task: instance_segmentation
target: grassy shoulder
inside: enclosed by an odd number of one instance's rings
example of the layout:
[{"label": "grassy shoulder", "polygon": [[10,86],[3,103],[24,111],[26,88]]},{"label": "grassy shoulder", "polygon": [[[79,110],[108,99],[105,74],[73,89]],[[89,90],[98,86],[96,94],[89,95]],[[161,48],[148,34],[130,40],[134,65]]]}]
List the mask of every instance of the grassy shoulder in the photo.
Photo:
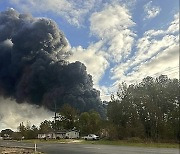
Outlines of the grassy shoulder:
[{"label": "grassy shoulder", "polygon": [[0,153],[3,154],[16,154],[14,153],[18,154],[16,153],[21,154],[43,154],[40,152],[34,152],[34,150],[30,149],[18,148],[14,148],[10,147],[12,148],[8,147],[0,147]]},{"label": "grassy shoulder", "polygon": [[29,140],[24,140],[20,142],[33,143],[38,143],[36,144],[41,143],[59,143],[63,144],[70,143],[79,143],[83,141],[84,140],[76,139],[57,139],[59,140],[54,139],[50,139],[46,140],[42,139],[33,139]]},{"label": "grassy shoulder", "polygon": [[101,139],[96,141],[88,141],[80,139],[79,140],[75,139],[68,139],[52,140],[43,140],[35,139],[33,140],[23,140],[23,142],[35,143],[39,144],[37,143],[55,143],[66,144],[71,143],[86,144],[109,145],[125,146],[129,146],[144,147],[148,147],[165,148],[180,148],[178,143],[161,143],[146,141],[147,142],[140,140],[113,140],[115,141]]},{"label": "grassy shoulder", "polygon": [[126,146],[130,146],[143,147],[149,147],[164,148],[179,148],[179,144],[177,143],[164,143],[148,142],[137,142],[125,140],[117,140],[113,141],[107,140],[99,140],[97,141],[83,141],[80,143],[87,144],[93,144],[108,145]]}]

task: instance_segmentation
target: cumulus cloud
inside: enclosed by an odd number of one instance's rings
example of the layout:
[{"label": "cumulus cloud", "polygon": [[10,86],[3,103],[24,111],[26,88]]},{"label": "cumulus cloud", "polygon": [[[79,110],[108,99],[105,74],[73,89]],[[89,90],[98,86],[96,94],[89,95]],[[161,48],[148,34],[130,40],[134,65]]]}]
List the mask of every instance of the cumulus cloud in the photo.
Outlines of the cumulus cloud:
[{"label": "cumulus cloud", "polygon": [[179,13],[178,13],[174,15],[174,19],[171,23],[167,31],[169,33],[175,33],[179,32]]},{"label": "cumulus cloud", "polygon": [[150,60],[152,61],[150,61],[140,68],[139,67],[139,72],[145,72],[147,77],[148,74],[146,73],[148,73],[153,76],[158,76],[162,74],[166,74],[171,78],[178,78],[179,66],[179,62],[178,64],[179,58],[179,48],[176,44],[176,46],[171,46],[155,57]]},{"label": "cumulus cloud", "polygon": [[136,50],[135,54],[129,59],[124,63],[122,63],[111,69],[112,75],[112,79],[116,79],[116,84],[120,83],[120,81],[125,81],[130,84],[135,83],[141,80],[145,77],[147,76],[151,76],[155,77],[161,74],[165,74],[172,78],[178,78],[179,72],[179,34],[177,33],[173,33],[168,29],[171,29],[172,25],[174,26],[176,22],[176,14],[174,19],[165,30],[159,29],[161,30],[149,30],[144,33],[143,37],[138,39],[135,46]]},{"label": "cumulus cloud", "polygon": [[101,0],[85,0],[87,1],[81,0],[77,0],[79,1],[73,0],[32,0],[25,0],[27,1],[21,0],[10,0],[11,3],[15,5],[23,11],[34,13],[33,12],[37,13],[40,12],[42,13],[43,12],[47,13],[50,12],[62,17],[63,18],[67,20],[70,24],[77,26],[81,26],[84,20],[84,18],[90,11],[101,3]]},{"label": "cumulus cloud", "polygon": [[144,5],[144,11],[146,15],[147,16],[143,19],[150,19],[155,17],[159,14],[161,10],[160,7],[153,5],[152,6],[152,1],[148,2],[148,3]]},{"label": "cumulus cloud", "polygon": [[31,105],[26,103],[20,104],[16,103],[15,100],[7,99],[0,97],[0,130],[3,129],[9,128],[15,130],[16,130],[20,123],[23,122],[25,125],[28,121],[29,122],[33,125],[33,124],[37,126],[43,121],[46,120],[52,120],[53,112],[51,112],[42,107],[34,106],[36,105]]},{"label": "cumulus cloud", "polygon": [[162,74],[168,75],[168,77],[173,78],[179,78],[179,62],[178,64],[179,58],[179,50],[178,46],[174,46],[176,47],[171,47],[165,50],[160,54],[153,58],[151,60],[140,65],[136,68],[137,70],[128,74],[126,77],[126,79],[124,78],[128,83],[135,83],[141,81],[143,77],[149,76],[156,77],[161,75]]},{"label": "cumulus cloud", "polygon": [[90,18],[90,29],[92,34],[103,40],[104,44],[104,45],[107,49],[106,50],[109,55],[109,57],[114,60],[112,61],[119,62],[130,54],[132,46],[134,42],[135,33],[134,33],[131,28],[136,24],[132,21],[132,18],[129,11],[125,6],[121,6],[120,4],[112,4],[110,5],[106,5],[101,11],[93,13]]}]

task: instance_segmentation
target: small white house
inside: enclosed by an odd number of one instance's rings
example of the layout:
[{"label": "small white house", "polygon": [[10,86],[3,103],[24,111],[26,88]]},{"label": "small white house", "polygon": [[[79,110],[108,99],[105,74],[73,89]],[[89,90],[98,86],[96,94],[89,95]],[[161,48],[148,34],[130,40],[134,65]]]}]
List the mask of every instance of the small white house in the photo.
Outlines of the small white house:
[{"label": "small white house", "polygon": [[48,132],[50,133],[46,133],[38,134],[38,139],[55,139],[56,137],[55,138],[55,133],[53,132]]},{"label": "small white house", "polygon": [[55,133],[55,138],[57,139],[61,139],[66,138],[66,131],[60,131]]},{"label": "small white house", "polygon": [[66,138],[73,139],[79,138],[79,131],[75,130],[69,130],[71,131],[67,131],[66,134]]},{"label": "small white house", "polygon": [[66,138],[71,139],[75,139],[79,138],[79,131],[75,130],[68,130],[70,131],[66,131],[52,132],[46,133],[38,134],[38,139],[62,139]]}]

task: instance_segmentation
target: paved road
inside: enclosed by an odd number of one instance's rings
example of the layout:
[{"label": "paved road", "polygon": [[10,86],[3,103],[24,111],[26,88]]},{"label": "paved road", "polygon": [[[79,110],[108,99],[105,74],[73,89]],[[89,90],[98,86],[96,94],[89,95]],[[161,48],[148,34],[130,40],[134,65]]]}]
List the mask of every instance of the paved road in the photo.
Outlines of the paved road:
[{"label": "paved road", "polygon": [[[78,144],[66,144],[48,143],[39,143],[38,145],[37,143],[38,150],[47,154],[178,154],[180,153],[179,149],[161,148],[147,148],[123,146],[116,146],[104,145]],[[24,147],[32,148],[35,146],[31,143],[27,143],[10,141],[0,141],[0,146],[17,147]]]}]

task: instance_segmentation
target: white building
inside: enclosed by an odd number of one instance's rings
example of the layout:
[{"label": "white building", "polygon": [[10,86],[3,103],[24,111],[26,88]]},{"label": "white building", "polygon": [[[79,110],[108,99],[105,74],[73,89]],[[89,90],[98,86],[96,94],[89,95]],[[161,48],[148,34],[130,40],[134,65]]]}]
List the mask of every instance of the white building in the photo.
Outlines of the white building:
[{"label": "white building", "polygon": [[55,133],[53,132],[48,132],[50,133],[46,133],[38,134],[38,139],[55,139]]},{"label": "white building", "polygon": [[72,139],[79,138],[79,131],[75,130],[69,130],[71,131],[67,131],[66,134],[66,138]]},{"label": "white building", "polygon": [[68,130],[70,131],[66,131],[52,132],[46,133],[38,134],[38,139],[61,139],[65,138],[70,139],[75,139],[79,138],[79,131],[75,130]]},{"label": "white building", "polygon": [[57,139],[61,139],[66,138],[66,131],[60,131],[55,133],[55,138]]}]

